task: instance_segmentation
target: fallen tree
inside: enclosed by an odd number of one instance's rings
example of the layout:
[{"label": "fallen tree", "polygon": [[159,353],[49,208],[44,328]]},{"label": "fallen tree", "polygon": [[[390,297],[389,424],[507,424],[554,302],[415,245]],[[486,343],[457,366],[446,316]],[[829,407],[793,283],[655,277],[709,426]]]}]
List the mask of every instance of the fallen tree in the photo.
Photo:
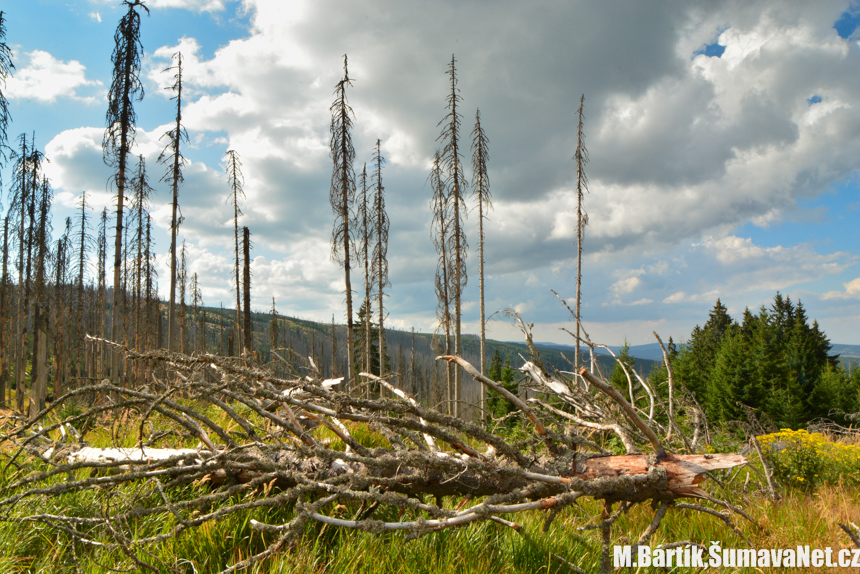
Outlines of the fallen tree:
[{"label": "fallen tree", "polygon": [[[584,368],[571,377],[545,368],[536,352],[523,369],[542,396],[526,402],[482,375],[461,357],[443,356],[438,359],[458,363],[480,382],[517,405],[523,424],[535,431],[529,439],[513,443],[480,423],[462,420],[422,406],[386,381],[365,373],[360,376],[388,388],[397,398],[365,398],[364,392],[338,392],[341,380],[322,380],[311,362],[307,371],[284,379],[245,360],[204,354],[189,356],[166,351],[138,352],[100,339],[133,361],[163,366],[161,377],[126,387],[106,381],[70,391],[30,421],[17,425],[0,438],[5,445],[3,473],[12,474],[23,457],[35,457],[43,462],[42,470],[9,481],[0,504],[4,519],[45,524],[81,543],[119,549],[140,567],[159,571],[136,551],[225,516],[255,508],[294,505],[293,519],[278,525],[252,521],[252,528],[276,536],[267,549],[223,570],[227,573],[255,564],[281,549],[312,521],[373,532],[405,531],[411,538],[488,519],[522,532],[519,526],[502,515],[549,508],[554,513],[585,496],[603,501],[601,571],[608,572],[612,522],[634,504],[652,500],[656,509],[653,524],[638,538],[645,545],[679,498],[703,499],[728,508],[699,487],[708,473],[747,464],[742,455],[671,452],[657,436],[667,430],[656,423],[653,391],[646,423],[637,407],[597,375]],[[51,513],[13,514],[10,509],[33,497],[53,498],[87,490],[110,501],[111,512],[86,516]],[[111,434],[118,444],[105,448],[91,447],[86,440],[104,420],[133,427],[131,434],[115,427]],[[164,532],[139,537],[127,526],[131,521],[152,516],[166,516],[172,523]],[[610,432],[619,436],[629,454],[612,455],[585,436],[586,432]],[[349,429],[361,424],[382,436],[382,446],[369,446],[354,438]],[[332,517],[331,508],[353,501],[363,509],[353,521]],[[381,505],[400,509],[402,521],[375,521],[371,513]],[[112,490],[127,484],[141,484],[133,500],[110,498]],[[211,491],[193,499],[182,498],[180,486],[209,484]],[[62,420],[56,415],[64,405],[85,403],[91,406]],[[727,516],[703,505],[683,503],[679,507],[713,513],[737,530]],[[236,494],[259,490],[261,495],[235,503]],[[576,572],[584,570],[556,556]],[[688,443],[680,432],[679,451]],[[460,505],[443,503],[452,496]]]}]

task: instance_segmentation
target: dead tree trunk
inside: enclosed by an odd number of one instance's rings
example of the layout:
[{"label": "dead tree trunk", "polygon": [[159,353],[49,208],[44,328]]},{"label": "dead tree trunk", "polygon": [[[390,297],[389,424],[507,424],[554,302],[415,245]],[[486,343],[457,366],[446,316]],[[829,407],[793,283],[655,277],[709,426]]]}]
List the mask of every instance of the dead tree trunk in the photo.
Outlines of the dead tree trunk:
[{"label": "dead tree trunk", "polygon": [[250,296],[251,288],[250,251],[251,247],[250,238],[250,233],[248,227],[243,227],[243,276],[244,318],[244,349],[249,357],[253,357],[252,332],[251,311],[250,306],[251,294]]}]

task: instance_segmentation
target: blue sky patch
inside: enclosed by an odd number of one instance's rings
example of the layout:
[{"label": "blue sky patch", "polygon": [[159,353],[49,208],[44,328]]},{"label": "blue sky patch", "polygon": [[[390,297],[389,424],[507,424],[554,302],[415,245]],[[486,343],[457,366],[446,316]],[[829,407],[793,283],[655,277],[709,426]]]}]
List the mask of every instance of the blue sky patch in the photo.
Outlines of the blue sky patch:
[{"label": "blue sky patch", "polygon": [[839,36],[846,39],[850,38],[860,23],[860,9],[857,7],[852,7],[847,11],[843,12],[840,17],[833,26],[836,30]]},{"label": "blue sky patch", "polygon": [[821,102],[822,100],[821,96],[817,95],[812,96],[812,97],[807,99],[807,101],[810,106]]},{"label": "blue sky patch", "polygon": [[725,50],[726,46],[721,45],[715,42],[711,44],[706,44],[703,48],[694,52],[694,56],[699,55],[704,55],[710,57],[721,57]]}]

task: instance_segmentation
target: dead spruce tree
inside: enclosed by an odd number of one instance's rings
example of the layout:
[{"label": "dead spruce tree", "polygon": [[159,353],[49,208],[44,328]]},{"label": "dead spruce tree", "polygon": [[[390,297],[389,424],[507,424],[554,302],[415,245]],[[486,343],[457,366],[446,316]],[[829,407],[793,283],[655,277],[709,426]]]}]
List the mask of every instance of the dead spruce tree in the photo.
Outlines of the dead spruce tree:
[{"label": "dead spruce tree", "polygon": [[[337,390],[341,380],[323,380],[318,369],[294,371],[283,379],[262,368],[236,359],[207,354],[190,356],[159,350],[142,353],[108,342],[132,361],[154,361],[174,374],[168,377],[154,375],[146,386],[132,389],[104,382],[68,392],[31,422],[4,431],[0,441],[18,447],[1,454],[20,466],[28,455],[40,463],[38,471],[22,473],[8,463],[1,467],[9,474],[0,507],[0,520],[51,527],[62,544],[84,543],[104,561],[159,571],[166,568],[147,547],[166,543],[188,531],[254,509],[280,510],[258,514],[249,524],[269,546],[222,571],[235,573],[289,547],[311,522],[381,534],[402,531],[411,538],[489,520],[526,534],[509,514],[550,509],[548,520],[586,496],[604,502],[604,511],[591,528],[599,531],[601,572],[611,572],[612,524],[636,503],[652,503],[655,518],[635,544],[646,544],[668,511],[682,508],[714,514],[735,529],[730,517],[699,502],[743,513],[709,496],[700,485],[706,474],[747,463],[736,454],[691,454],[681,442],[661,442],[663,412],[646,422],[610,383],[584,369],[570,375],[547,369],[535,355],[521,369],[542,396],[527,402],[508,392],[460,357],[442,356],[439,360],[457,363],[479,382],[511,401],[527,438],[515,443],[476,424],[426,408],[384,379],[362,372],[395,395],[396,399],[368,399]],[[87,445],[91,424],[76,438],[70,430],[85,420],[102,421],[121,417],[132,422],[121,439],[136,445],[124,448],[95,448]],[[67,515],[62,510],[44,512],[30,501],[46,499],[61,508],[64,495],[84,492],[93,499],[92,509],[109,508],[111,512]],[[54,417],[64,404],[86,394],[112,397],[62,421]],[[587,432],[618,437],[628,454],[612,455],[584,436]],[[386,438],[385,446],[366,446],[352,430],[362,426]],[[315,422],[338,437],[339,448],[302,424],[299,417]],[[175,448],[177,434],[201,442],[197,448]],[[381,520],[371,517],[368,508],[394,509]],[[118,486],[134,486],[134,496],[116,496]],[[188,497],[190,484],[213,490]],[[553,554],[577,573],[583,568]],[[530,342],[531,331],[517,318]],[[679,502],[684,498],[700,499],[694,504]]]},{"label": "dead spruce tree", "polygon": [[[446,175],[447,198],[451,205],[451,227],[449,235],[449,248],[453,273],[450,295],[454,305],[453,323],[454,339],[454,353],[458,356],[462,356],[461,324],[462,310],[462,293],[467,284],[466,261],[467,245],[463,221],[467,213],[465,195],[468,185],[462,163],[459,134],[463,116],[457,111],[457,104],[462,101],[457,85],[456,62],[453,54],[447,72],[450,77],[450,92],[446,98],[448,114],[436,126],[444,126],[437,140],[443,144],[441,155],[442,165]],[[459,415],[462,391],[461,370],[455,366],[454,371],[454,396],[453,400],[454,416]]]},{"label": "dead spruce tree", "polygon": [[[370,258],[371,254],[370,245],[373,235],[374,226],[368,208],[372,199],[368,194],[367,173],[366,164],[364,164],[360,178],[360,189],[358,197],[354,229],[358,240],[355,251],[358,258],[364,263],[364,299],[362,307],[364,311],[363,322],[364,335],[362,345],[363,371],[372,373],[371,362],[371,320],[370,313],[371,305],[370,301],[373,282],[370,264]],[[370,388],[368,385],[367,394],[369,399]]]},{"label": "dead spruce tree", "polygon": [[[100,215],[96,241],[97,257],[97,299],[96,308],[99,314],[98,329],[99,337],[104,340],[107,336],[107,315],[105,311],[107,295],[106,280],[107,248],[108,210],[104,207]],[[106,366],[105,344],[98,344],[97,375],[99,379],[103,378]]]},{"label": "dead spruce tree", "polygon": [[333,163],[330,194],[330,203],[335,216],[335,221],[331,241],[332,245],[331,258],[342,266],[344,270],[347,329],[347,384],[350,390],[356,383],[354,369],[355,363],[351,280],[350,276],[351,264],[355,254],[352,248],[352,235],[350,227],[351,214],[356,192],[354,167],[355,153],[352,141],[351,131],[354,114],[346,96],[346,87],[352,85],[347,66],[347,56],[344,54],[344,76],[336,85],[334,94],[336,98],[330,108],[331,115],[330,134],[330,154]]},{"label": "dead spruce tree", "polygon": [[77,247],[76,259],[75,298],[74,306],[76,319],[76,331],[75,335],[77,363],[76,373],[78,377],[87,377],[85,357],[85,317],[86,313],[85,290],[84,284],[87,272],[87,264],[92,243],[91,228],[89,213],[90,206],[87,200],[87,191],[82,191],[78,205],[77,222],[77,231],[74,239]]},{"label": "dead spruce tree", "polygon": [[384,339],[384,288],[389,285],[387,251],[390,222],[385,207],[384,187],[382,181],[382,167],[385,162],[384,158],[381,154],[381,142],[378,138],[373,156],[374,170],[372,178],[373,182],[373,207],[372,218],[374,222],[373,275],[377,291],[377,299],[379,318],[378,326],[379,346],[379,369],[381,377],[385,377],[385,351],[386,347]]},{"label": "dead spruce tree", "polygon": [[136,175],[131,181],[131,187],[133,192],[132,201],[132,218],[134,223],[133,234],[134,266],[133,296],[135,311],[135,319],[134,334],[135,348],[142,349],[144,342],[144,324],[148,320],[145,314],[143,302],[145,296],[144,287],[147,264],[145,258],[146,244],[146,223],[149,212],[149,201],[154,189],[149,185],[144,156],[140,154]]},{"label": "dead spruce tree", "polygon": [[244,337],[243,348],[248,357],[253,357],[252,332],[251,311],[250,306],[251,294],[251,280],[250,257],[251,244],[250,233],[248,227],[243,227],[243,271],[244,323],[243,329]]},{"label": "dead spruce tree", "polygon": [[[241,325],[242,321],[241,308],[240,258],[239,251],[239,233],[238,218],[243,214],[239,206],[240,197],[244,199],[244,178],[241,171],[241,163],[238,154],[235,150],[229,150],[226,154],[226,171],[231,189],[228,202],[232,203],[234,214],[234,253],[235,257],[234,272],[234,277],[236,293],[236,319],[233,339],[237,345],[241,345]],[[241,348],[237,354],[241,355]]]},{"label": "dead spruce tree", "polygon": [[11,291],[10,278],[8,272],[9,248],[9,216],[5,215],[3,226],[2,271],[0,278],[0,408],[6,408],[6,395],[9,384],[9,366],[8,362],[9,348],[8,333],[11,329],[8,320],[11,313],[9,301]]},{"label": "dead spruce tree", "polygon": [[588,216],[582,207],[584,194],[588,192],[588,182],[584,169],[588,161],[588,153],[584,142],[583,121],[584,99],[584,93],[580,101],[580,105],[577,111],[578,120],[577,137],[577,145],[574,157],[577,169],[576,191],[577,195],[577,229],[576,233],[577,247],[577,274],[576,297],[576,318],[575,357],[574,361],[575,367],[579,368],[581,363],[580,352],[581,308],[582,246],[585,229],[588,223]]},{"label": "dead spruce tree", "polygon": [[178,204],[178,186],[184,181],[182,170],[185,164],[185,159],[180,152],[180,145],[183,140],[188,142],[188,135],[181,123],[182,85],[182,55],[179,51],[175,56],[177,64],[164,71],[175,71],[174,84],[166,89],[172,90],[175,94],[171,99],[176,100],[176,117],[175,126],[161,137],[168,138],[168,143],[160,155],[158,161],[167,165],[167,171],[161,181],[169,182],[172,189],[171,219],[170,270],[170,291],[168,309],[168,349],[176,351],[176,294],[177,272],[177,257],[176,248],[178,228],[182,220]]},{"label": "dead spruce tree", "polygon": [[[448,249],[448,240],[450,233],[450,205],[442,171],[440,153],[436,150],[429,179],[433,194],[431,205],[433,211],[432,238],[438,254],[438,258],[435,279],[435,290],[437,297],[436,317],[440,327],[444,331],[445,337],[444,355],[452,355],[451,342],[451,331],[452,327],[450,310],[451,298],[451,280],[453,276],[451,259]],[[452,367],[450,363],[445,363],[446,375],[445,400],[447,414],[451,415],[454,411],[454,393],[452,373]]]},{"label": "dead spruce tree", "polygon": [[179,292],[179,308],[177,314],[177,319],[179,334],[179,348],[182,353],[189,354],[189,340],[188,317],[186,297],[188,280],[187,267],[187,253],[184,239],[180,248],[178,275],[177,281]]},{"label": "dead spruce tree", "polygon": [[[7,45],[5,39],[6,32],[4,11],[0,11],[0,168],[5,167],[6,160],[7,140],[8,142],[7,131],[11,118],[8,107],[8,102],[4,94],[6,84],[6,80],[12,73],[14,69],[14,65],[11,58],[12,54],[11,50]],[[2,170],[0,170],[0,187],[2,187]]]},{"label": "dead spruce tree", "polygon": [[[480,309],[480,372],[485,375],[486,335],[486,323],[484,289],[484,232],[483,223],[491,206],[490,183],[486,164],[489,160],[489,140],[480,123],[480,110],[476,110],[475,128],[472,133],[472,150],[473,192],[478,204],[479,217],[478,221],[479,235],[479,287]],[[482,385],[481,392],[481,411],[486,413],[486,390]]]},{"label": "dead spruce tree", "polygon": [[53,192],[46,177],[43,176],[39,192],[38,207],[35,224],[34,246],[35,252],[34,318],[33,365],[33,380],[31,390],[30,417],[34,418],[44,408],[47,395],[48,365],[48,317],[49,311],[46,275],[49,251],[51,224],[51,207]]},{"label": "dead spruce tree", "polygon": [[[105,164],[116,170],[113,180],[117,192],[113,290],[111,310],[111,338],[115,341],[121,340],[124,331],[120,309],[125,295],[122,291],[121,275],[123,263],[123,222],[125,193],[127,184],[127,157],[134,143],[136,118],[133,102],[143,100],[144,91],[139,75],[143,49],[140,40],[140,15],[137,10],[138,6],[149,13],[148,8],[139,0],[123,0],[123,5],[127,7],[127,11],[120,21],[114,36],[115,46],[112,55],[113,77],[108,96],[108,109],[106,115],[106,129],[103,140],[103,157]],[[119,357],[115,352],[111,358],[111,377],[114,383],[119,383]]]}]

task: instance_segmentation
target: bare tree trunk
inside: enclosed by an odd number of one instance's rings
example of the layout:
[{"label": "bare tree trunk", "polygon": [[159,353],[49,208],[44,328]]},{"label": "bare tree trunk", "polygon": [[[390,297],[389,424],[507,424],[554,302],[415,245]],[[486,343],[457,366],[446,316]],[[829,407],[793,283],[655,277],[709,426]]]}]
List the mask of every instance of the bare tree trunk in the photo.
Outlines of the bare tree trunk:
[{"label": "bare tree trunk", "polygon": [[2,267],[2,277],[0,277],[0,408],[5,408],[7,399],[6,395],[9,378],[8,359],[8,319],[9,315],[8,302],[9,293],[8,258],[9,250],[8,241],[9,215],[4,218],[3,234]]},{"label": "bare tree trunk", "polygon": [[355,155],[350,132],[352,125],[352,110],[347,101],[345,88],[352,85],[348,73],[347,58],[344,54],[344,78],[336,85],[334,102],[330,108],[332,114],[330,152],[333,162],[333,168],[330,195],[330,203],[335,214],[335,224],[332,236],[332,258],[343,265],[344,270],[347,330],[347,389],[353,389],[357,382],[354,371],[355,365],[352,295],[350,272],[352,260],[355,253],[351,253],[350,210],[355,194],[355,176],[353,166]]},{"label": "bare tree trunk", "polygon": [[576,369],[580,368],[581,359],[580,354],[581,296],[582,242],[585,228],[589,219],[582,207],[583,197],[588,190],[588,184],[584,169],[585,165],[588,161],[588,155],[584,144],[583,121],[584,93],[581,97],[580,106],[577,113],[579,119],[577,133],[577,146],[574,158],[577,166],[577,271],[575,345],[574,364]]},{"label": "bare tree trunk", "polygon": [[[172,156],[172,165],[166,177],[170,179],[172,186],[172,206],[170,255],[171,259],[170,295],[168,313],[168,350],[176,351],[176,309],[177,256],[176,249],[178,227],[181,223],[178,212],[178,187],[182,180],[181,168],[183,161],[180,151],[180,143],[183,138],[184,129],[181,124],[182,70],[182,54],[177,52],[177,60],[175,82],[172,88],[176,93],[176,118],[175,129],[168,133],[170,140],[168,147]],[[168,158],[163,151],[161,158]]]},{"label": "bare tree trunk", "polygon": [[[235,257],[234,274],[236,294],[236,310],[235,333],[233,341],[241,337],[241,325],[242,321],[241,310],[239,243],[238,218],[242,213],[239,207],[239,196],[244,197],[243,185],[244,181],[240,168],[241,164],[237,151],[230,150],[226,153],[227,161],[226,171],[231,185],[231,197],[234,210],[234,253]],[[236,343],[241,346],[241,340]],[[238,354],[242,354],[240,349]]]},{"label": "bare tree trunk", "polygon": [[[485,375],[486,339],[486,327],[484,277],[484,235],[483,222],[486,216],[485,203],[487,210],[491,207],[489,181],[487,166],[489,159],[489,141],[480,123],[480,111],[476,110],[476,124],[472,134],[473,138],[472,145],[473,185],[474,193],[478,200],[479,216],[479,280],[480,302],[480,373]],[[481,398],[480,405],[482,414],[486,412],[486,404],[487,394],[485,386],[481,386]]]},{"label": "bare tree trunk", "polygon": [[250,303],[251,295],[250,246],[250,233],[248,227],[243,227],[243,259],[244,263],[243,272],[244,319],[244,351],[250,359],[254,356],[252,340],[252,328]]}]

